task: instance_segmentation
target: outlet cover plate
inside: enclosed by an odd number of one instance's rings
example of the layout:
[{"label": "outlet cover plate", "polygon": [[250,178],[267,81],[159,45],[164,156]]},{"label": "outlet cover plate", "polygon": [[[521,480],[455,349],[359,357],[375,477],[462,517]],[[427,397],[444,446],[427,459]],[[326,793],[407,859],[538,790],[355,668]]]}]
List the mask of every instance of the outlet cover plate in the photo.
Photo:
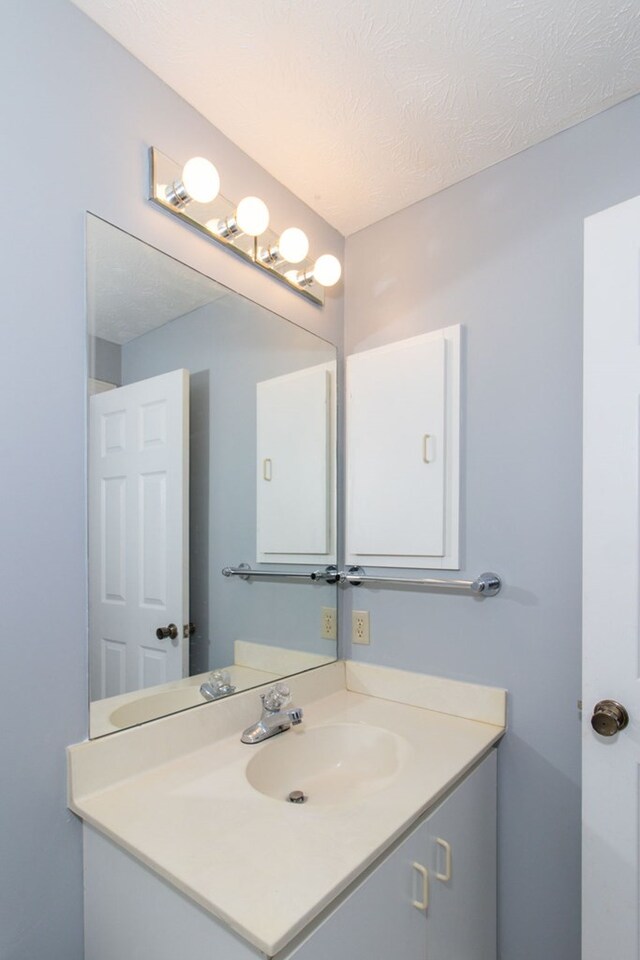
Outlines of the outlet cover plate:
[{"label": "outlet cover plate", "polygon": [[322,607],[321,612],[321,638],[335,641],[337,638],[337,611],[335,607]]},{"label": "outlet cover plate", "polygon": [[352,610],[352,643],[366,645],[370,644],[370,619],[368,611],[362,611]]}]

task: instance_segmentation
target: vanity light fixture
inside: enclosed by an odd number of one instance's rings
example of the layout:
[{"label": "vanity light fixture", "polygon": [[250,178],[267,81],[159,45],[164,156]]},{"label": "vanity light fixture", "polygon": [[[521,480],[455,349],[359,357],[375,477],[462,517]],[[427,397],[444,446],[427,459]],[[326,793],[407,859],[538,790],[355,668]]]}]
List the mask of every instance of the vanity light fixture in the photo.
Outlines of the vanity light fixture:
[{"label": "vanity light fixture", "polygon": [[206,225],[211,232],[227,239],[241,232],[252,237],[258,237],[266,231],[269,225],[270,215],[267,205],[259,197],[247,196],[240,201],[233,216],[217,221],[208,221]]},{"label": "vanity light fixture", "polygon": [[216,167],[207,159],[200,157],[194,157],[186,162],[182,170],[181,177],[165,188],[165,194],[168,202],[177,207],[183,207],[193,200],[202,204],[207,204],[213,201],[218,196],[220,189],[220,179]]},{"label": "vanity light fixture", "polygon": [[284,230],[278,239],[277,244],[259,252],[258,259],[264,264],[275,263],[285,261],[291,264],[298,264],[306,258],[309,248],[309,241],[304,231],[296,227],[291,227]]},{"label": "vanity light fixture", "polygon": [[[324,304],[324,289],[337,284],[342,272],[340,261],[331,254],[323,254],[314,261],[308,260],[309,240],[300,227],[289,227],[278,235],[269,227],[270,217],[267,205],[258,197],[246,196],[237,205],[220,194],[220,178],[215,166],[204,157],[193,157],[182,166],[151,147],[150,154],[150,200],[255,266],[266,271],[306,298],[319,305]],[[290,265],[298,265],[293,271]]]},{"label": "vanity light fixture", "polygon": [[290,280],[298,285],[303,287],[308,285],[315,281],[323,287],[330,287],[335,285],[339,280],[341,276],[342,270],[340,262],[336,257],[330,254],[323,254],[315,262],[312,270],[304,272],[293,271],[289,271],[284,275]]},{"label": "vanity light fixture", "polygon": [[270,216],[267,205],[259,197],[248,196],[241,200],[238,206],[236,214],[237,223],[242,231],[246,234],[253,237],[257,237],[263,234],[269,226]]},{"label": "vanity light fixture", "polygon": [[229,239],[241,232],[235,214],[221,220],[213,219],[206,221],[205,226],[217,238]]}]

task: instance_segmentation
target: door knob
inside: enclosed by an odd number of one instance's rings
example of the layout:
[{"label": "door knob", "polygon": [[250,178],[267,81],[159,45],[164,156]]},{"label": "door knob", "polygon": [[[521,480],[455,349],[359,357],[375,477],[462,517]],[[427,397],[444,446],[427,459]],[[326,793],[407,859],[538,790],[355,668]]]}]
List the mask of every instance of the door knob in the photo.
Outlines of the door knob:
[{"label": "door knob", "polygon": [[602,736],[609,737],[613,736],[618,732],[626,728],[629,722],[629,716],[626,709],[620,704],[613,700],[602,700],[595,705],[591,720],[591,724],[596,733]]},{"label": "door knob", "polygon": [[176,625],[171,623],[164,627],[158,627],[156,630],[156,636],[158,640],[169,638],[175,640],[178,636],[178,629]]}]

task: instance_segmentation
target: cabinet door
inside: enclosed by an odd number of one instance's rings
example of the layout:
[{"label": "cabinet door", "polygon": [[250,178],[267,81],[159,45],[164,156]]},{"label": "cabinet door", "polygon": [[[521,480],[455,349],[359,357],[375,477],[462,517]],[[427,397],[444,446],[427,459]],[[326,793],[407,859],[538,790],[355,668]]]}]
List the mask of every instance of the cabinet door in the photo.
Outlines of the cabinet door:
[{"label": "cabinet door", "polygon": [[496,750],[463,782],[427,820],[428,838],[427,864],[430,880],[430,898],[427,925],[428,960],[496,960]]},{"label": "cabinet door", "polygon": [[364,566],[457,568],[458,562],[459,417],[459,327],[451,327],[349,356],[347,360],[347,561]]},{"label": "cabinet door", "polygon": [[286,957],[292,960],[463,960],[496,960],[496,750],[489,755],[394,852],[387,857],[320,925],[308,940]]},{"label": "cabinet door", "polygon": [[265,956],[178,890],[114,843],[85,824],[83,829],[84,849],[84,899],[85,943],[84,960],[258,960]]},{"label": "cabinet door", "polygon": [[321,365],[257,383],[257,561],[262,562],[314,562],[318,559],[327,563],[333,559],[332,514],[332,373],[329,365]]},{"label": "cabinet door", "polygon": [[359,885],[346,899],[291,956],[291,960],[390,960],[427,960],[427,930],[426,909],[419,905],[427,899],[428,882],[424,874],[424,856],[428,848],[426,824],[422,824]]}]

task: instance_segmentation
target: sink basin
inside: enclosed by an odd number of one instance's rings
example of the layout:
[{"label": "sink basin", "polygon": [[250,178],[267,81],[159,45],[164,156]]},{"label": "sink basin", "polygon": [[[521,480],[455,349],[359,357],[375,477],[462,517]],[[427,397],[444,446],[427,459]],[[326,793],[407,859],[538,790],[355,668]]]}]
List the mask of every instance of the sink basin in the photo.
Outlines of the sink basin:
[{"label": "sink basin", "polygon": [[309,728],[293,728],[261,746],[258,753],[250,760],[246,768],[246,779],[254,789],[272,798],[286,800],[292,791],[302,791],[311,804],[333,804],[357,800],[382,790],[393,782],[410,751],[409,744],[402,737],[383,729],[366,724],[343,723]]},{"label": "sink basin", "polygon": [[116,727],[125,727],[138,724],[206,702],[197,688],[187,686],[173,690],[138,698],[115,709],[109,716],[110,723]]}]

